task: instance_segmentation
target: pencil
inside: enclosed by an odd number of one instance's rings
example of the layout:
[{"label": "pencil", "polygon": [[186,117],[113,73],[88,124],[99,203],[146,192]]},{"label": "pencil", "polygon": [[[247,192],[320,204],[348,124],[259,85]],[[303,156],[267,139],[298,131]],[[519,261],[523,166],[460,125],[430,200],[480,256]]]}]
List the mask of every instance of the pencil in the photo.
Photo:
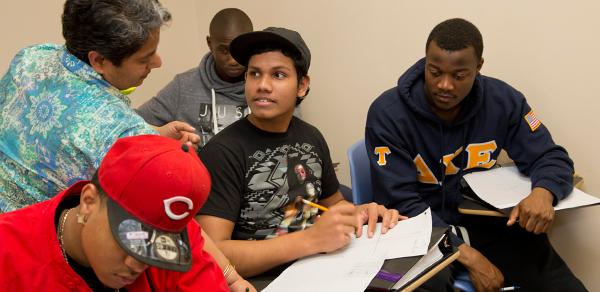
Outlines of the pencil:
[{"label": "pencil", "polygon": [[313,202],[309,201],[305,199],[302,199],[302,202],[309,205],[313,207],[315,207],[322,211],[328,211],[328,208]]}]

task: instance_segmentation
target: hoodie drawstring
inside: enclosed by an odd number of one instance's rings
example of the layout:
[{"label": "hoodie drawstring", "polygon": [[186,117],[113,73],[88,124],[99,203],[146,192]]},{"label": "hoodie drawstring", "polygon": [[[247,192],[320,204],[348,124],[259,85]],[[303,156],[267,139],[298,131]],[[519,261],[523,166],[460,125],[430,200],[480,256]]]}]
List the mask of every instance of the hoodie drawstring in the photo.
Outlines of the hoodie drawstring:
[{"label": "hoodie drawstring", "polygon": [[439,124],[438,123],[441,136],[442,143],[440,143],[440,160],[439,162],[441,166],[441,179],[439,182],[439,186],[441,187],[442,197],[442,218],[444,218],[445,212],[445,202],[446,198],[445,187],[445,182],[444,184],[445,176],[446,166],[444,163],[444,143],[445,145],[444,133],[443,128],[441,124]]},{"label": "hoodie drawstring", "polygon": [[212,111],[213,129],[213,134],[215,134],[215,135],[219,132],[217,118],[216,98],[216,94],[214,88],[211,88],[212,97],[211,102],[212,100]]}]

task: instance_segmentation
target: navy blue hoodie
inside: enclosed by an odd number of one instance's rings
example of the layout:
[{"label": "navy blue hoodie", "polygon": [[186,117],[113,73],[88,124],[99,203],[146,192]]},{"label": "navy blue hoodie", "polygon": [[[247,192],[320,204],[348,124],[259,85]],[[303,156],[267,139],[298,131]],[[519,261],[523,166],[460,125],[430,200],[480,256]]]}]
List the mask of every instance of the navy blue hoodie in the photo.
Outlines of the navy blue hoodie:
[{"label": "navy blue hoodie", "polygon": [[553,193],[555,204],[571,192],[572,186],[573,163],[564,148],[555,144],[547,128],[537,120],[522,94],[502,81],[478,74],[471,91],[462,102],[462,108],[453,122],[446,122],[434,114],[426,100],[424,85],[424,73],[425,59],[421,59],[401,76],[396,87],[386,91],[374,101],[369,110],[366,125],[366,145],[370,158],[374,199],[378,203],[398,210],[402,215],[415,216],[431,205],[434,226],[446,226],[450,224],[459,224],[461,218],[457,208],[463,199],[459,189],[460,178],[466,173],[490,169],[494,165],[501,150],[505,150],[523,175],[531,176],[532,187],[542,187]]}]

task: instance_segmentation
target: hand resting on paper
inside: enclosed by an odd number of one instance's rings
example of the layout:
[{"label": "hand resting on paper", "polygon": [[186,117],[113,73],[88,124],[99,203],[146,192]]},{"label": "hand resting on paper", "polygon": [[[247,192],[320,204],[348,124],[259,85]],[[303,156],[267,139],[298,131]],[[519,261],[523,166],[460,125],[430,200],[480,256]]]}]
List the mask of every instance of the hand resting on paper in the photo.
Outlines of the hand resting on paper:
[{"label": "hand resting on paper", "polygon": [[400,215],[396,209],[388,209],[381,205],[372,202],[367,204],[358,205],[356,215],[357,220],[356,231],[356,238],[361,237],[363,229],[362,227],[366,222],[368,225],[368,236],[369,238],[373,237],[377,222],[381,218],[382,225],[381,228],[381,233],[385,234],[388,230],[392,228],[397,224],[398,220],[406,220],[408,217]]},{"label": "hand resting on paper", "polygon": [[512,209],[507,224],[508,226],[512,226],[518,220],[519,225],[526,230],[535,234],[539,234],[547,232],[554,218],[555,212],[553,205],[552,205],[554,197],[550,191],[540,187],[535,187],[528,196]]}]

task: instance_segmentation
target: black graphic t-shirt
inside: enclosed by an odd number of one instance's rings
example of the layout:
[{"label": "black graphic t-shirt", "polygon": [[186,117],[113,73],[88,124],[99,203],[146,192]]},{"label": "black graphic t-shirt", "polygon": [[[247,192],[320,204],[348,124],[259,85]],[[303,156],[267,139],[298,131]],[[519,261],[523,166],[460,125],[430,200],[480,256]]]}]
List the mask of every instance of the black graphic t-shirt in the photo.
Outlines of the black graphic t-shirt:
[{"label": "black graphic t-shirt", "polygon": [[239,120],[222,131],[200,150],[200,157],[211,174],[212,180],[211,193],[199,214],[215,216],[236,222],[232,239],[262,239],[274,237],[285,233],[304,229],[312,225],[318,210],[303,203],[302,198],[315,202],[332,195],[338,190],[339,184],[332,165],[328,147],[322,135],[315,127],[294,117],[286,133],[272,133],[263,131],[255,127],[245,118]]}]

